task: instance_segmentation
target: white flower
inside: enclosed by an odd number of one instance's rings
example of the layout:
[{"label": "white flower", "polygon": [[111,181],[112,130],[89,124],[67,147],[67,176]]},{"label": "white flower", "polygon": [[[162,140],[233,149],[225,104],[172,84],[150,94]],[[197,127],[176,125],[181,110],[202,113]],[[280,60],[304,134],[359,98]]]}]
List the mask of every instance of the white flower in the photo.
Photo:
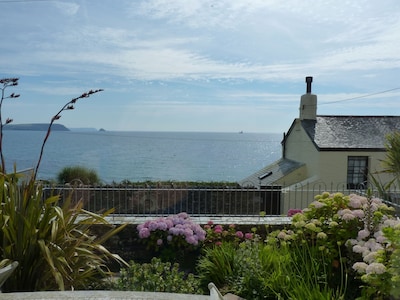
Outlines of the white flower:
[{"label": "white flower", "polygon": [[379,254],[377,253],[379,252],[370,252],[368,255],[364,256],[363,261],[369,264],[374,263],[376,259]]},{"label": "white flower", "polygon": [[386,272],[386,267],[381,263],[376,263],[374,262],[367,266],[366,270],[366,274],[382,274]]},{"label": "white flower", "polygon": [[365,274],[366,272],[366,270],[368,266],[366,263],[362,262],[356,262],[352,267],[354,270],[361,274]]},{"label": "white flower", "polygon": [[347,208],[346,209],[342,209],[338,211],[338,213],[341,217],[342,216],[346,214],[352,214],[352,210],[351,210]]},{"label": "white flower", "polygon": [[330,228],[335,227],[339,225],[336,221],[332,221],[329,223],[329,227],[332,227]]},{"label": "white flower", "polygon": [[358,233],[358,239],[362,240],[363,239],[364,239],[370,235],[370,232],[366,229],[362,229],[364,230],[360,230]]},{"label": "white flower", "polygon": [[363,253],[369,250],[368,249],[368,248],[357,244],[353,246],[353,252],[358,253]]},{"label": "white flower", "polygon": [[282,231],[278,233],[280,234],[277,235],[277,238],[281,239],[285,239],[286,235],[286,233]]},{"label": "white flower", "polygon": [[317,209],[321,208],[325,206],[326,206],[326,204],[322,202],[316,201],[314,201],[309,205],[315,207]]},{"label": "white flower", "polygon": [[349,206],[353,208],[359,208],[361,207],[361,203],[360,199],[353,197],[350,198]]},{"label": "white flower", "polygon": [[346,245],[349,246],[353,246],[359,243],[358,242],[356,239],[349,239],[348,241],[347,239]]},{"label": "white flower", "polygon": [[364,211],[360,209],[356,209],[351,212],[356,216],[356,217],[360,219],[364,217],[365,215]]},{"label": "white flower", "polygon": [[346,221],[352,220],[356,218],[356,216],[351,213],[347,213],[343,215],[342,218],[345,222]]},{"label": "white flower", "polygon": [[377,242],[381,244],[383,244],[387,242],[388,241],[387,238],[386,238],[381,230],[380,230],[376,232],[375,231],[374,237],[375,237]]},{"label": "white flower", "polygon": [[376,251],[384,249],[383,248],[383,246],[374,239],[372,238],[370,239],[363,245],[372,251]]},{"label": "white flower", "polygon": [[393,219],[388,219],[384,221],[383,226],[386,227],[391,227],[395,228],[398,224],[400,224],[399,220]]}]

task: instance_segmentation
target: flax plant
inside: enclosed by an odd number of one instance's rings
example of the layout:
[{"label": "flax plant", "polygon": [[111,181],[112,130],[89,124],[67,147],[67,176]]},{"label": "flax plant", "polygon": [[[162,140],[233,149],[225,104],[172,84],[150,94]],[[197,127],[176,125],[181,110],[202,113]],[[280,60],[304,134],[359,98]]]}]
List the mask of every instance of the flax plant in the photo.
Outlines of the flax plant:
[{"label": "flax plant", "polygon": [[[124,226],[115,228],[106,222],[105,217],[113,211],[111,210],[99,215],[86,211],[82,208],[83,202],[72,205],[70,196],[60,206],[58,194],[43,200],[42,186],[35,186],[32,181],[18,185],[17,178],[13,175],[0,177],[0,185],[5,187],[1,189],[0,200],[2,210],[0,216],[0,242],[1,258],[8,261],[18,261],[20,266],[6,282],[2,289],[6,291],[68,290],[75,289],[85,289],[91,287],[103,277],[110,274],[106,264],[109,259],[122,260],[101,245],[104,241],[124,228]],[[105,225],[110,227],[107,233],[98,238],[91,234],[92,225]]]},{"label": "flax plant", "polygon": [[[2,291],[67,290],[93,288],[99,280],[110,273],[106,262],[111,259],[124,263],[122,259],[108,251],[102,244],[106,240],[123,229],[125,225],[116,228],[107,222],[105,217],[114,211],[110,210],[102,214],[97,214],[84,210],[82,200],[75,204],[71,204],[71,195],[61,204],[59,195],[53,195],[48,198],[44,197],[42,185],[36,179],[46,143],[51,132],[52,124],[59,119],[63,111],[73,109],[76,102],[80,99],[86,98],[102,90],[92,90],[67,102],[56,115],[52,117],[42,144],[38,161],[30,179],[26,181],[20,180],[20,175],[16,173],[16,166],[11,174],[6,173],[2,147],[3,129],[4,125],[0,122],[0,152],[1,162],[0,183],[0,265],[4,265],[12,261],[19,261],[19,266],[2,287]],[[4,99],[19,97],[13,93],[9,96],[5,96],[5,89],[18,84],[18,78],[0,79],[2,95],[0,102],[0,120],[1,122],[1,107]],[[110,226],[108,231],[99,237],[94,236],[91,231],[94,225]]]}]

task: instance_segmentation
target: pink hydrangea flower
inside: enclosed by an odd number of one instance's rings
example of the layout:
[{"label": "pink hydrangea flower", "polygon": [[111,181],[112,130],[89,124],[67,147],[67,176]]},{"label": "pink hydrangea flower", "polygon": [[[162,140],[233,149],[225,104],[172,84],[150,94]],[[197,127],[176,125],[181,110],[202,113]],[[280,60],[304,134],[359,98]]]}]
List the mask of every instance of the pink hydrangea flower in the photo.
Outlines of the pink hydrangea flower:
[{"label": "pink hydrangea flower", "polygon": [[252,239],[253,238],[253,234],[251,233],[246,233],[245,235],[245,239]]},{"label": "pink hydrangea flower", "polygon": [[242,231],[238,231],[235,233],[236,237],[237,237],[241,239],[245,236],[244,235]]},{"label": "pink hydrangea flower", "polygon": [[139,232],[139,237],[142,238],[148,238],[150,235],[150,230],[147,228],[142,228]]},{"label": "pink hydrangea flower", "polygon": [[287,215],[289,217],[291,217],[298,213],[302,213],[302,210],[300,209],[289,209]]}]

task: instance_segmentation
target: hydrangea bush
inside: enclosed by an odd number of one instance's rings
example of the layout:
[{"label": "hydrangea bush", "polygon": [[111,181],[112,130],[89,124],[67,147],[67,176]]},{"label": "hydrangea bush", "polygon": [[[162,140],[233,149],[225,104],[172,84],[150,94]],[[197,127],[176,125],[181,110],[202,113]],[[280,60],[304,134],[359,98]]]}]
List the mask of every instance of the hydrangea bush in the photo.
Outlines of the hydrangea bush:
[{"label": "hydrangea bush", "polygon": [[192,250],[199,246],[205,240],[206,234],[202,227],[191,220],[187,213],[183,212],[176,215],[172,215],[167,217],[162,217],[152,220],[147,221],[144,223],[137,226],[138,236],[147,244],[148,248],[157,251],[168,246],[171,248],[183,250]]},{"label": "hydrangea bush", "polygon": [[268,237],[269,242],[278,242],[282,244],[292,244],[306,243],[321,250],[332,266],[332,274],[328,274],[331,278],[340,276],[343,281],[343,272],[347,272],[345,277],[351,277],[362,281],[361,292],[362,299],[384,299],[397,289],[394,285],[399,276],[398,269],[393,269],[393,263],[399,259],[395,257],[396,249],[393,243],[388,239],[387,235],[400,228],[400,221],[394,217],[394,209],[388,206],[381,200],[370,196],[366,197],[353,194],[348,196],[338,193],[334,194],[324,193],[315,198],[309,207],[293,215],[291,227],[284,230],[275,232]]},{"label": "hydrangea bush", "polygon": [[249,240],[255,239],[257,236],[256,232],[256,228],[254,228],[249,232],[245,232],[236,229],[236,225],[234,224],[226,225],[214,224],[214,222],[210,220],[205,226],[204,224],[204,229],[206,232],[206,238],[204,242],[205,245],[208,246],[214,245],[219,246],[224,242],[230,242],[236,244],[238,244],[244,241]]}]

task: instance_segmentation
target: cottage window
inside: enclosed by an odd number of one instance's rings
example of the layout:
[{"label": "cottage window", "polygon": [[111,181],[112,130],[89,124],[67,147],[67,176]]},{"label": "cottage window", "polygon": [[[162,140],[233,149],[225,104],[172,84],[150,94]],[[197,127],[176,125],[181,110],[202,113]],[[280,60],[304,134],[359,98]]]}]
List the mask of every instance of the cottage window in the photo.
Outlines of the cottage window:
[{"label": "cottage window", "polygon": [[365,185],[367,181],[368,169],[368,157],[366,156],[349,156],[348,158],[347,177],[347,188],[350,189],[360,188],[361,186]]}]

